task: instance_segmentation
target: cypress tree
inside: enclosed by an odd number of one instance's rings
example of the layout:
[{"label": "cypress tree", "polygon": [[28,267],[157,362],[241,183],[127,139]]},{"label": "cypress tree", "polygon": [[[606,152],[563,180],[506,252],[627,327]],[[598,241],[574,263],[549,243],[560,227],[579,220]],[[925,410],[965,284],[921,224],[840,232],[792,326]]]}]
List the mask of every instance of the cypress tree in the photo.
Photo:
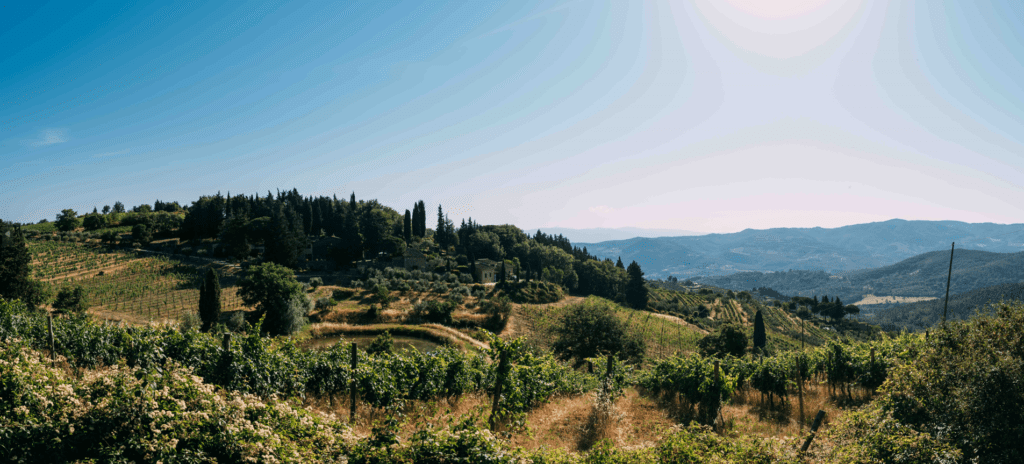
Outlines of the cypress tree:
[{"label": "cypress tree", "polygon": [[412,235],[416,237],[422,237],[419,226],[420,226],[420,216],[421,212],[419,206],[419,202],[415,202],[412,212],[412,222],[411,226],[412,230]]},{"label": "cypress tree", "polygon": [[312,202],[308,202],[305,209],[304,214],[302,214],[302,230],[305,235],[309,236],[313,228],[313,206]]},{"label": "cypress tree", "polygon": [[404,239],[407,245],[411,243],[412,235],[412,222],[410,210],[406,209],[405,212],[403,226],[403,231]]},{"label": "cypress tree", "polygon": [[649,297],[647,288],[645,286],[643,276],[644,275],[639,265],[633,260],[626,270],[627,274],[627,279],[625,291],[625,296],[627,304],[636,309],[646,309]]},{"label": "cypress tree", "polygon": [[221,304],[220,300],[221,290],[219,283],[219,279],[216,272],[213,268],[209,268],[203,281],[200,285],[199,310],[200,317],[203,322],[203,331],[209,331],[213,325],[219,321],[221,310]]},{"label": "cypress tree", "polygon": [[758,310],[755,315],[753,338],[753,347],[764,349],[766,342],[766,333],[762,314],[760,310]]},{"label": "cypress tree", "polygon": [[312,211],[310,223],[310,235],[316,237],[320,237],[323,227],[323,215],[320,203],[316,201],[316,204]]},{"label": "cypress tree", "polygon": [[448,248],[446,222],[440,203],[438,207],[437,226],[435,230],[435,241],[443,250]]},{"label": "cypress tree", "polygon": [[625,270],[625,267],[620,257],[619,256],[616,265],[616,267],[620,268]]}]

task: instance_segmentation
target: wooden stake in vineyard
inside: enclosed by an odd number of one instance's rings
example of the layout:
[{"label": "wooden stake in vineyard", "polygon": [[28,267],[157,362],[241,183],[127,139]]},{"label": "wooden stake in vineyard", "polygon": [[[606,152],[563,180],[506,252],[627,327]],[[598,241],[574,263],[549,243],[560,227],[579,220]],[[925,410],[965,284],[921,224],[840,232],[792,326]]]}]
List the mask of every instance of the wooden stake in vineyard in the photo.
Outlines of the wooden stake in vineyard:
[{"label": "wooden stake in vineyard", "polygon": [[349,423],[353,424],[355,420],[357,391],[356,373],[358,358],[357,347],[355,342],[352,342],[351,347],[351,360],[350,381],[351,399],[350,408]]}]

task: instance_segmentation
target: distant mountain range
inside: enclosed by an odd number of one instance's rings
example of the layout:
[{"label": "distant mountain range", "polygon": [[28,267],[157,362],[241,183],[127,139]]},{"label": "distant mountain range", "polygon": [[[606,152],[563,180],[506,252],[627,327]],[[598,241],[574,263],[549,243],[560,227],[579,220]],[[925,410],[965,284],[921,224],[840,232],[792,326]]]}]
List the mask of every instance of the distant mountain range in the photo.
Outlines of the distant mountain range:
[{"label": "distant mountain range", "polygon": [[[756,272],[746,272],[714,277],[697,277],[692,280],[705,284],[736,290],[748,290],[752,288],[765,286],[788,296],[838,296],[846,303],[854,303],[865,295],[944,298],[946,286],[950,254],[948,250],[924,253],[888,266],[872,269],[853,271],[843,271],[832,274],[821,271],[793,271],[768,273]],[[953,271],[950,283],[951,294],[958,294],[996,285],[1024,282],[1024,252],[1006,253],[957,249],[953,257]]]},{"label": "distant mountain range", "polygon": [[[580,229],[552,227],[539,229],[547,235],[562,235],[567,238],[573,243],[582,242],[597,242],[617,240],[624,240],[639,237],[663,237],[699,235],[699,232],[673,229],[649,229],[628,227],[620,228],[592,228]],[[532,236],[538,228],[524,230]]]},{"label": "distant mountain range", "polygon": [[[745,271],[774,272],[791,270],[820,270],[826,280],[830,274],[888,266],[914,256],[933,251],[946,250],[947,259],[950,244],[955,241],[957,250],[980,250],[1004,253],[1024,251],[1024,224],[969,223],[953,221],[911,221],[895,219],[889,221],[854,225],[830,229],[818,228],[779,228],[763,230],[748,229],[737,233],[649,238],[644,237],[598,242],[573,242],[601,258],[622,259],[626,264],[635,259],[641,266],[647,278],[718,276]],[[766,285],[779,291],[786,292],[771,285]]]}]

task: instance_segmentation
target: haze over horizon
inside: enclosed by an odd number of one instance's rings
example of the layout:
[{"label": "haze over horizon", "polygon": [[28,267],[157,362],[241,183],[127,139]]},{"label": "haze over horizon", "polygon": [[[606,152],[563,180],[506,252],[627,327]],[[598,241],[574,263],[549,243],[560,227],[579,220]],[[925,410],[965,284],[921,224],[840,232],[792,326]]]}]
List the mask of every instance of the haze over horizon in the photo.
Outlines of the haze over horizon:
[{"label": "haze over horizon", "polygon": [[127,6],[73,2],[26,2],[4,5],[0,19],[0,175],[0,219],[32,223],[70,207],[82,213],[121,201],[128,207],[157,200],[189,202],[212,192],[258,194],[295,187],[304,195],[355,195],[403,210],[424,199],[431,215],[440,203],[453,220],[470,217],[483,224],[516,224],[525,230],[615,228],[675,229],[707,234],[779,227],[834,227],[893,219],[1024,224],[1024,39],[1024,10],[1007,1],[988,5],[950,1],[902,3],[820,0],[730,0],[723,2],[434,1],[311,5],[269,2],[176,5],[152,2]]}]

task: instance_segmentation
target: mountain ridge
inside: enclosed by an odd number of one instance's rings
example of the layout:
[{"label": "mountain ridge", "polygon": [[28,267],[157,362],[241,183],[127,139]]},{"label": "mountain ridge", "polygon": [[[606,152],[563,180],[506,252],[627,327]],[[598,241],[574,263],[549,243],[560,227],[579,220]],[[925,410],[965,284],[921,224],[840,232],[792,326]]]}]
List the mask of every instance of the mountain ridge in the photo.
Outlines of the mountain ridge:
[{"label": "mountain ridge", "polygon": [[648,278],[719,276],[749,271],[823,270],[831,273],[880,268],[926,252],[948,250],[951,243],[956,242],[957,248],[1006,253],[1024,251],[1024,224],[969,223],[957,221],[929,221],[893,219],[887,221],[851,225],[828,229],[819,227],[803,228],[746,229],[737,233],[651,238],[643,237],[592,243],[575,243],[598,257],[615,259],[620,257],[626,262],[636,260],[643,268]]}]

